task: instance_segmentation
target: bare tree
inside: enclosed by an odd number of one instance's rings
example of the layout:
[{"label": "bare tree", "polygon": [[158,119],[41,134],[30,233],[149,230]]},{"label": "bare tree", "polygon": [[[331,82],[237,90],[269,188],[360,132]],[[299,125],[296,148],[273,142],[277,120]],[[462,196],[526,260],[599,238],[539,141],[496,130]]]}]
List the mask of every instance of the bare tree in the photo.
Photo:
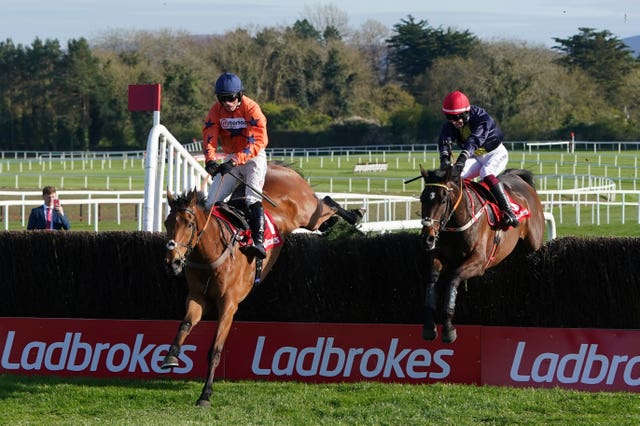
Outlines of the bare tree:
[{"label": "bare tree", "polygon": [[333,28],[337,30],[342,37],[347,37],[351,34],[348,25],[348,14],[333,3],[323,4],[317,3],[312,5],[305,5],[300,19],[306,19],[313,25],[315,29],[322,33],[328,28]]},{"label": "bare tree", "polygon": [[363,55],[375,74],[380,85],[384,85],[388,81],[389,75],[389,68],[388,49],[386,41],[390,34],[390,29],[380,22],[375,20],[368,20],[361,25],[359,30],[354,31],[350,39],[352,44],[356,46]]}]

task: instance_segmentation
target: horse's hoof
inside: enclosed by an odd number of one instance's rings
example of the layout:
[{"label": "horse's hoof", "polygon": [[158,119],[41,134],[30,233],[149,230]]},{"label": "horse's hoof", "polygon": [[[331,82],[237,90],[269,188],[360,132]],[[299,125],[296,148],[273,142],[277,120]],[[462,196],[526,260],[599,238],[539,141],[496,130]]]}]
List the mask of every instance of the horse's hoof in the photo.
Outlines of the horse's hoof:
[{"label": "horse's hoof", "polygon": [[428,340],[431,341],[436,339],[437,335],[437,330],[435,327],[431,329],[426,327],[423,327],[423,331],[422,335],[424,340]]},{"label": "horse's hoof", "polygon": [[166,356],[164,359],[163,363],[161,366],[162,369],[167,369],[180,366],[179,365],[178,360],[178,358],[174,356]]},{"label": "horse's hoof", "polygon": [[445,343],[453,343],[457,338],[457,333],[455,328],[450,328],[452,329],[443,330],[442,342]]},{"label": "horse's hoof", "polygon": [[210,408],[211,406],[211,404],[209,400],[204,399],[200,399],[196,402],[196,406],[206,408]]}]

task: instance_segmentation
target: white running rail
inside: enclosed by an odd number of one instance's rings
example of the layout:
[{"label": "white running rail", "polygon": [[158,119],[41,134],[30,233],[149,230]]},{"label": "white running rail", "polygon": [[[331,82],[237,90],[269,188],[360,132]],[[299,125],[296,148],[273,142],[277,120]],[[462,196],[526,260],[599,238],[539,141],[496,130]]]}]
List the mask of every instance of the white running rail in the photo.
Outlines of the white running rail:
[{"label": "white running rail", "polygon": [[[168,130],[165,126],[158,123],[153,126],[149,134],[147,144],[145,170],[145,191],[142,222],[142,230],[146,231],[159,232],[163,231],[163,221],[168,212],[163,191],[168,190],[173,193],[188,190],[195,188],[206,192],[209,176],[205,170]],[[166,175],[166,187],[163,187]]]}]

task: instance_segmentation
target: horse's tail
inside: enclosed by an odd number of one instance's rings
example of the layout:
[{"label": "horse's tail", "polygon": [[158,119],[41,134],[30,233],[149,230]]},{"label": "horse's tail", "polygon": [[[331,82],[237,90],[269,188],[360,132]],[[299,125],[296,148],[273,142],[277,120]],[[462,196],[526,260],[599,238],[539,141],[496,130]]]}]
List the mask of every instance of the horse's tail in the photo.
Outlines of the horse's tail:
[{"label": "horse's tail", "polygon": [[530,186],[535,189],[535,183],[532,171],[521,169],[507,169],[501,174],[506,177],[509,176],[514,176],[512,175],[518,176],[523,180]]}]

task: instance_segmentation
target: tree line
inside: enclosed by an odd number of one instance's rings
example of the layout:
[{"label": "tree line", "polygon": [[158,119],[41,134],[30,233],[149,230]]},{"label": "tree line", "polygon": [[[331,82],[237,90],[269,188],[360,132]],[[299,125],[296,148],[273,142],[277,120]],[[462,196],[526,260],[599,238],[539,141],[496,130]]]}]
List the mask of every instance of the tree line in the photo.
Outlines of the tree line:
[{"label": "tree line", "polygon": [[260,103],[268,118],[271,140],[282,146],[305,143],[337,145],[423,143],[435,142],[443,119],[440,109],[443,96],[454,89],[466,92],[472,103],[483,106],[496,118],[509,140],[566,140],[573,131],[578,140],[640,140],[640,65],[627,46],[609,31],[582,27],[570,38],[554,38],[556,45],[550,48],[519,41],[483,41],[467,30],[437,27],[409,15],[390,28],[370,20],[357,29],[349,29],[344,15],[335,7],[296,21],[290,26],[237,29],[218,35],[197,35],[167,30],[157,31],[110,32],[90,42],[83,38],[70,40],[64,49],[57,40],[36,38],[30,45],[15,44],[9,39],[0,43],[0,150],[89,150],[144,149],[151,121],[151,114],[127,111],[127,91],[130,84],[162,83],[162,122],[184,143],[200,138],[203,119],[214,100],[213,89],[216,78],[224,71],[234,72],[242,78],[246,94]]}]

